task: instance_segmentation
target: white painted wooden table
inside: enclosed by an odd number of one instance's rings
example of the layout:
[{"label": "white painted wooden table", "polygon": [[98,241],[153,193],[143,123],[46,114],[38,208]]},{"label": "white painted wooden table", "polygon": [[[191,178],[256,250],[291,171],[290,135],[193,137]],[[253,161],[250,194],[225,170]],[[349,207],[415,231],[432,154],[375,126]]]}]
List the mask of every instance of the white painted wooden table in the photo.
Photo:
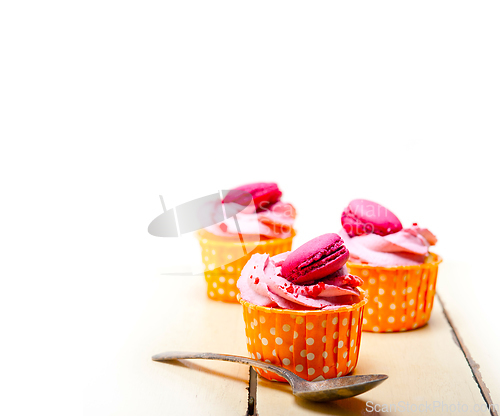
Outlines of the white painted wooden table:
[{"label": "white painted wooden table", "polygon": [[[174,350],[224,353],[247,355],[241,305],[210,301],[206,296],[203,276],[166,276],[158,275],[148,307],[135,324],[125,344],[117,356],[114,365],[104,370],[103,377],[114,385],[109,414],[124,415],[245,415],[247,411],[249,366],[231,363],[199,360],[187,360],[171,364],[152,362],[150,356],[163,351]],[[452,289],[460,275],[460,267],[444,263],[439,275],[438,289],[446,309],[437,300],[429,324],[419,330],[389,334],[363,333],[359,363],[354,374],[379,373],[389,374],[389,379],[378,387],[362,395],[342,401],[326,403],[311,403],[294,397],[288,384],[275,383],[258,378],[256,405],[258,415],[307,415],[330,414],[344,415],[391,414],[412,414],[430,412],[437,414],[497,414],[487,410],[487,403],[500,403],[498,378],[484,370],[489,366],[484,355],[474,356],[475,347],[469,336],[470,330],[458,312],[457,295]],[[447,317],[451,320],[469,357],[481,366],[474,375],[462,348],[457,342]],[[96,388],[93,392],[96,408],[102,403]],[[93,406],[90,399],[85,408],[91,411]]]}]

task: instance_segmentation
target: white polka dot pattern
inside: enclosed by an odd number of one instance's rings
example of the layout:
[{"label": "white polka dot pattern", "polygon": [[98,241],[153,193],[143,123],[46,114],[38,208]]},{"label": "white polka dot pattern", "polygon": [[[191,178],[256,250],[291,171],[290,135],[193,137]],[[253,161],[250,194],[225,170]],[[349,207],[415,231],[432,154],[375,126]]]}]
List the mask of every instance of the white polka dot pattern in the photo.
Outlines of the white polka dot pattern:
[{"label": "white polka dot pattern", "polygon": [[359,276],[366,282],[363,286],[369,298],[366,308],[367,312],[364,317],[362,330],[376,332],[393,332],[404,331],[420,327],[426,324],[430,317],[432,310],[439,264],[442,259],[438,256],[431,253],[430,261],[419,266],[383,267],[374,267],[347,262],[347,266],[351,274]]},{"label": "white polka dot pattern", "polygon": [[[263,360],[268,360],[272,363],[282,366],[309,380],[336,378],[340,372],[346,376],[355,368],[358,360],[359,346],[361,340],[364,304],[354,308],[342,308],[340,312],[336,311],[323,311],[319,313],[300,313],[290,314],[280,309],[264,308],[253,305],[240,299],[244,306],[243,311],[246,324],[246,333],[247,339],[256,340],[246,345],[250,356],[260,354]],[[286,381],[275,374],[256,369],[259,374],[270,380]]]},{"label": "white polka dot pattern", "polygon": [[210,238],[210,234],[203,230],[196,233],[203,254],[202,258],[205,268],[205,279],[207,283],[207,294],[210,299],[228,302],[237,302],[237,294],[239,293],[236,284],[242,269],[250,257],[256,253],[268,253],[272,256],[278,254],[291,250],[293,237],[285,239],[279,239],[265,240],[257,242],[248,242],[245,244],[248,254],[244,255],[242,248],[241,243],[228,240]]}]

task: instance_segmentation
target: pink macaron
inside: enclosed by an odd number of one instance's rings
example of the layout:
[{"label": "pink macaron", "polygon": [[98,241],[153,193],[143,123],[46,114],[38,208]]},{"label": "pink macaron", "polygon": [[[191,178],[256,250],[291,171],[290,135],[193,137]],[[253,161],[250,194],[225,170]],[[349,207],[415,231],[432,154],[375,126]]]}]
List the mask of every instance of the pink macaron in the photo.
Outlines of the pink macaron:
[{"label": "pink macaron", "polygon": [[398,218],[389,210],[381,205],[371,201],[362,199],[354,199],[344,210],[341,217],[341,222],[343,227],[350,237],[358,236],[372,233],[383,236],[395,233],[402,230],[402,225]]},{"label": "pink macaron", "polygon": [[303,283],[312,282],[330,275],[342,268],[349,258],[349,253],[343,241],[339,235],[332,233],[322,235],[311,240],[292,252],[286,259],[283,264],[281,270],[281,276],[293,283]]},{"label": "pink macaron", "polygon": [[279,189],[277,183],[252,183],[235,188],[228,193],[223,202],[228,203],[234,202],[243,205],[248,205],[249,201],[247,200],[249,194],[252,196],[257,212],[267,209],[267,208],[280,200],[282,193]]}]

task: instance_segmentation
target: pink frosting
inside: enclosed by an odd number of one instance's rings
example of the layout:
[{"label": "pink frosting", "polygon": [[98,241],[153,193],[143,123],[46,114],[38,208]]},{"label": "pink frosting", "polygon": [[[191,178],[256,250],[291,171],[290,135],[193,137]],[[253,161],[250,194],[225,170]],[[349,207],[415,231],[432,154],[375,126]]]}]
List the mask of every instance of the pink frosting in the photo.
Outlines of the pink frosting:
[{"label": "pink frosting", "polygon": [[294,284],[281,277],[281,265],[291,252],[287,252],[271,257],[267,254],[254,254],[246,264],[237,283],[243,299],[259,306],[274,307],[299,310],[312,309],[334,309],[359,302],[361,300],[359,291],[357,287],[364,283],[358,276],[349,275],[345,267],[313,284],[307,285]]},{"label": "pink frosting", "polygon": [[[236,215],[240,232],[245,235],[262,235],[271,238],[287,238],[291,236],[293,227],[295,220],[295,209],[291,204],[278,201],[267,209],[260,212],[255,212],[255,208],[252,204]],[[238,227],[232,216],[231,218],[219,223],[205,228],[205,230],[215,235],[222,237],[233,237],[238,235]],[[231,205],[232,203],[223,205]]]},{"label": "pink frosting", "polygon": [[384,267],[418,265],[424,263],[429,253],[429,246],[434,245],[438,240],[428,229],[420,228],[415,223],[412,227],[404,229],[398,232],[384,236],[373,234],[369,234],[360,236],[350,237],[343,228],[339,233],[350,253],[349,261],[353,262],[367,264],[371,266],[380,266]]}]

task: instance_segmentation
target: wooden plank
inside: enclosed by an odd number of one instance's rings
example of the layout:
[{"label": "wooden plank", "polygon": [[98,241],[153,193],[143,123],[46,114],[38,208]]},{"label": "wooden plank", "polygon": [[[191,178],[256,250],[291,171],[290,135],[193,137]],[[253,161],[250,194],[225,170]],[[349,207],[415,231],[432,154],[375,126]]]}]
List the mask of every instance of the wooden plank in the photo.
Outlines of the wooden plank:
[{"label": "wooden plank", "polygon": [[100,385],[101,381],[97,379],[96,397],[88,400],[98,400],[93,407],[101,409],[107,404],[110,410],[104,414],[129,415],[226,415],[245,414],[247,410],[249,366],[224,362],[201,360],[186,360],[173,364],[156,363],[151,360],[151,355],[169,350],[221,352],[230,354],[247,355],[241,306],[237,304],[230,304],[212,301],[207,298],[204,278],[199,276],[158,276],[158,284],[147,308],[134,327],[126,343],[118,354],[115,367],[107,369],[108,381],[113,383],[111,403],[105,403],[107,397],[99,397],[98,390],[109,386]]},{"label": "wooden plank", "polygon": [[[478,380],[483,386],[483,390],[487,400],[493,404],[500,405],[500,363],[498,352],[500,345],[500,338],[498,321],[498,309],[496,297],[497,292],[493,285],[492,272],[489,265],[485,268],[484,264],[479,264],[472,267],[466,262],[448,262],[442,264],[437,286],[438,292],[451,322],[465,346],[472,366],[477,374]],[[480,284],[479,276],[487,276],[491,284],[487,286]]]},{"label": "wooden plank", "polygon": [[[151,300],[131,329],[130,334],[116,358],[110,361],[95,380],[95,386],[87,392],[87,408],[89,414],[134,415],[138,414],[159,415],[169,414],[184,415],[198,414],[215,415],[246,414],[247,407],[248,366],[224,362],[187,360],[177,364],[152,363],[151,356],[165,350],[206,351],[247,355],[241,305],[211,301],[206,297],[204,277],[180,276],[158,276],[156,286],[151,285]],[[489,414],[485,412],[473,412],[474,406],[484,410],[484,401],[461,350],[455,343],[439,302],[435,302],[435,307],[429,324],[422,329],[395,334],[363,333],[359,365],[356,374],[384,373],[389,375],[389,380],[370,392],[352,399],[324,404],[306,402],[292,396],[288,384],[272,383],[259,377],[257,393],[257,410],[260,415],[287,414],[373,414],[367,405],[391,405],[400,407],[390,414],[415,414],[413,406],[431,406],[435,414],[457,414],[449,409],[453,405],[466,406],[474,414]],[[445,267],[439,278],[446,280],[447,271]]]},{"label": "wooden plank", "polygon": [[257,397],[257,411],[262,415],[286,414],[291,415],[321,414],[356,415],[376,414],[375,407],[383,413],[382,405],[393,405],[390,414],[414,414],[431,409],[437,414],[456,414],[458,405],[463,411],[466,407],[471,412],[479,410],[473,414],[490,414],[485,408],[485,403],[461,350],[455,342],[439,301],[435,303],[433,313],[428,325],[416,330],[400,333],[380,334],[363,332],[359,363],[354,374],[382,373],[389,375],[389,379],[380,386],[360,396],[338,402],[322,403],[311,403],[294,397],[288,385],[269,381],[259,378]]}]

